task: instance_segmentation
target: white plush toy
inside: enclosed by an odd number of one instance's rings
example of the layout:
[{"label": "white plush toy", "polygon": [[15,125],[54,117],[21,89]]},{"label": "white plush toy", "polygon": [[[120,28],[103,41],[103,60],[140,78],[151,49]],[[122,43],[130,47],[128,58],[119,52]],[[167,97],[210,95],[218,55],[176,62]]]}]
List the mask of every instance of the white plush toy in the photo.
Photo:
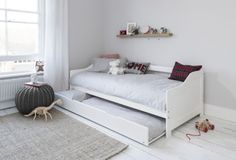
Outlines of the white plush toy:
[{"label": "white plush toy", "polygon": [[110,69],[108,73],[114,75],[119,75],[124,74],[124,68],[120,67],[120,60],[119,59],[117,60],[112,61],[108,64],[110,65]]}]

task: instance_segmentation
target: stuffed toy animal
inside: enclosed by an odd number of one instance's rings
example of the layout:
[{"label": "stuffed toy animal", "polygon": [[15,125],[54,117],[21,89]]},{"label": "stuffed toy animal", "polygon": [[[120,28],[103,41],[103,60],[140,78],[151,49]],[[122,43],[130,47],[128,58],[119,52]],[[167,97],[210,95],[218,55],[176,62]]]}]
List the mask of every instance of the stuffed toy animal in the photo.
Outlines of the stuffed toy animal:
[{"label": "stuffed toy animal", "polygon": [[47,114],[52,120],[52,117],[50,113],[49,112],[54,106],[55,105],[62,105],[63,101],[60,99],[59,99],[55,101],[49,106],[40,106],[36,108],[30,113],[28,115],[24,115],[25,117],[29,117],[33,115],[34,115],[33,121],[34,120],[35,120],[38,114],[38,116],[43,116],[45,117],[45,121],[47,121]]},{"label": "stuffed toy animal", "polygon": [[120,67],[120,60],[118,59],[113,61],[112,61],[109,63],[110,67],[110,69],[108,73],[114,75],[119,75],[124,74],[124,68]]},{"label": "stuffed toy animal", "polygon": [[207,132],[209,131],[207,130],[214,130],[215,126],[214,125],[210,123],[208,119],[204,120],[204,121],[200,123],[201,122],[196,122],[195,125],[196,129],[200,130],[201,131],[206,133]]},{"label": "stuffed toy animal", "polygon": [[190,136],[201,136],[201,131],[206,133],[210,130],[214,130],[215,128],[215,126],[214,125],[210,123],[208,119],[203,120],[205,121],[200,122],[196,122],[195,125],[196,129],[198,129],[198,134],[186,134],[187,138],[190,140],[191,140]]}]

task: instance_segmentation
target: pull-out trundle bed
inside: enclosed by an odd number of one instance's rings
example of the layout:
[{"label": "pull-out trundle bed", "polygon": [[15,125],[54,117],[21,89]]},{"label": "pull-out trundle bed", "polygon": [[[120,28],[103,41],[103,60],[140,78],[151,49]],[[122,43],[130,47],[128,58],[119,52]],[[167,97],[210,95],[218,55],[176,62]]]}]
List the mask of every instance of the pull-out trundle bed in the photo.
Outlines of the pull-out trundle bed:
[{"label": "pull-out trundle bed", "polygon": [[62,107],[85,118],[116,132],[145,145],[149,145],[150,144],[165,134],[165,120],[162,118],[158,118],[154,116],[147,114],[134,110],[123,107],[112,102],[106,101],[102,99],[96,97],[92,97],[81,102],[72,99],[67,97],[63,92],[56,93],[56,97],[62,99],[63,103]]},{"label": "pull-out trundle bed", "polygon": [[192,72],[184,82],[173,81],[168,79],[168,75],[172,72],[172,68],[155,66],[151,65],[149,70],[152,72],[145,75],[131,75],[131,74],[115,76],[104,73],[99,73],[89,72],[89,69],[93,66],[83,69],[75,70],[71,71],[71,79],[70,84],[71,90],[76,91],[82,94],[84,93],[95,96],[81,102],[74,99],[61,92],[57,94],[58,98],[62,98],[64,101],[63,107],[75,113],[117,132],[143,144],[148,145],[165,134],[167,137],[171,136],[171,132],[176,128],[194,117],[203,113],[203,70]]}]

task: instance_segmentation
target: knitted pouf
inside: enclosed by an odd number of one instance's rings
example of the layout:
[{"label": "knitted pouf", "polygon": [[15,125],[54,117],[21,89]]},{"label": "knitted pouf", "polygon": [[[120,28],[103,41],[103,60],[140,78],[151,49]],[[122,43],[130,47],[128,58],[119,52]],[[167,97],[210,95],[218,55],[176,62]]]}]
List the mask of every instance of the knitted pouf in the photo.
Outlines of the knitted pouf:
[{"label": "knitted pouf", "polygon": [[52,87],[46,84],[38,86],[30,85],[25,85],[25,87],[19,90],[16,94],[15,100],[16,106],[19,112],[23,114],[28,114],[34,109],[40,106],[49,106],[54,100],[54,92]]}]

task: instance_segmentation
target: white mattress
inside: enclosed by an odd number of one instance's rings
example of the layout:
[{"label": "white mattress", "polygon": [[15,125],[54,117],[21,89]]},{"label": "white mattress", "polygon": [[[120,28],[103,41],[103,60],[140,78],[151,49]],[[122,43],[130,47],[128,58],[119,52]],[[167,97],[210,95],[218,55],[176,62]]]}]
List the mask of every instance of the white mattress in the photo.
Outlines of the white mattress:
[{"label": "white mattress", "polygon": [[70,81],[71,85],[79,86],[88,89],[117,97],[124,98],[133,102],[139,103],[144,105],[148,107],[156,109],[161,112],[166,112],[166,102],[165,100],[166,96],[166,92],[170,89],[175,87],[181,84],[182,82],[167,79],[169,75],[165,74],[149,74],[139,75],[135,74],[115,75],[111,75],[106,73],[92,72],[82,72],[73,76]]},{"label": "white mattress", "polygon": [[148,128],[149,130],[149,141],[151,141],[155,138],[160,136],[161,134],[165,132],[165,120],[161,118],[155,117],[145,113],[138,111],[126,108],[114,103],[110,102],[104,100],[99,98],[94,97],[83,101],[83,103],[84,103],[92,107],[94,107],[112,115],[117,116],[115,117],[120,117],[144,126]]}]

